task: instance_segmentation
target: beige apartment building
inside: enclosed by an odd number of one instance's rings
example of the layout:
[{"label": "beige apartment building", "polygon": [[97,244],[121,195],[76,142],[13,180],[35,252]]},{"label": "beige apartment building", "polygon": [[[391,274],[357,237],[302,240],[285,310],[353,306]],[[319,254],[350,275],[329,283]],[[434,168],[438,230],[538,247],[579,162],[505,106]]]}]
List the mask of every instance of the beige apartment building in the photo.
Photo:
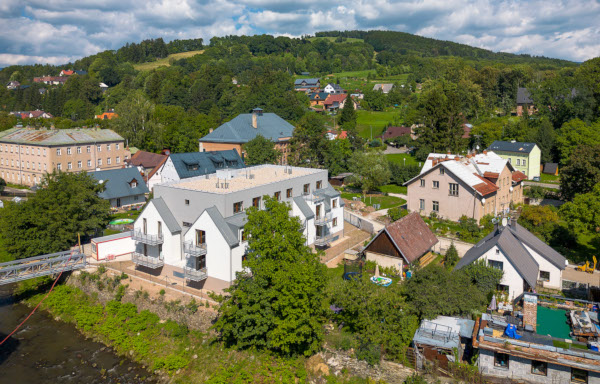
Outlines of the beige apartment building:
[{"label": "beige apartment building", "polygon": [[516,171],[508,161],[490,151],[484,151],[484,153],[461,156],[446,154],[430,154],[419,175],[407,182],[408,192],[407,206],[409,210],[428,216],[433,212],[439,217],[457,222],[461,216],[465,215],[478,221],[486,214],[496,215],[509,211],[511,203],[523,203],[523,188],[522,181],[527,178],[522,172]]},{"label": "beige apartment building", "polygon": [[44,176],[55,169],[67,172],[91,171],[122,168],[130,155],[129,149],[125,148],[124,139],[112,130],[95,128],[53,129],[43,129],[16,127],[0,133],[0,177],[10,183],[32,186],[40,183]]}]

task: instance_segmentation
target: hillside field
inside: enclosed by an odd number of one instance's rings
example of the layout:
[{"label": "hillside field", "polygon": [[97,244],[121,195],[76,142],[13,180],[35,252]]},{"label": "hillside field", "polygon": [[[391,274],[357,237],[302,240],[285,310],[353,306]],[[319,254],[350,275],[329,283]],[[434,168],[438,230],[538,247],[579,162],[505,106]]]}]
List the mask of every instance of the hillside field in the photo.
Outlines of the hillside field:
[{"label": "hillside field", "polygon": [[177,60],[194,56],[198,54],[202,54],[205,50],[200,50],[196,51],[193,51],[171,54],[164,58],[151,62],[142,63],[134,65],[134,68],[139,71],[148,71],[157,68],[161,66],[170,66],[170,60],[173,59]]}]

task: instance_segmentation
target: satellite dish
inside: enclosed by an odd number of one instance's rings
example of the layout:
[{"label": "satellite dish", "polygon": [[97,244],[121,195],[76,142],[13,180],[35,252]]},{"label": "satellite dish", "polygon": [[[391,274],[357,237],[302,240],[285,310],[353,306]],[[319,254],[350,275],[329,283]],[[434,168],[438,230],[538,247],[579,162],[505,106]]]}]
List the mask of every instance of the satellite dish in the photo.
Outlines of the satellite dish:
[{"label": "satellite dish", "polygon": [[497,224],[498,223],[498,219],[494,217],[492,220],[493,225],[494,224]]},{"label": "satellite dish", "polygon": [[507,220],[506,218],[502,218],[502,225],[504,228],[507,224]]}]

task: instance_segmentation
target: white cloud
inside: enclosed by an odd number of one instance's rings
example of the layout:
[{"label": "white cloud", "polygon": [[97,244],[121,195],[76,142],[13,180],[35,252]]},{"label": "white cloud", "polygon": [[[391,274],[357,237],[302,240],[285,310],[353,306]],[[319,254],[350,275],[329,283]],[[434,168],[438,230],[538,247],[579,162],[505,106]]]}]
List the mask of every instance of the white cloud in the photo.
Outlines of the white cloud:
[{"label": "white cloud", "polygon": [[214,35],[266,33],[288,36],[298,36],[324,30],[344,29],[393,29],[440,39],[460,42],[497,51],[535,54],[581,61],[600,55],[600,2],[596,0],[563,0],[559,1],[525,0],[351,0],[327,2],[312,0],[81,0],[75,3],[71,0],[0,0],[0,65],[41,62],[59,63],[107,49],[116,49],[128,42],[138,42],[144,39],[162,37],[166,40],[201,37],[207,40]]}]

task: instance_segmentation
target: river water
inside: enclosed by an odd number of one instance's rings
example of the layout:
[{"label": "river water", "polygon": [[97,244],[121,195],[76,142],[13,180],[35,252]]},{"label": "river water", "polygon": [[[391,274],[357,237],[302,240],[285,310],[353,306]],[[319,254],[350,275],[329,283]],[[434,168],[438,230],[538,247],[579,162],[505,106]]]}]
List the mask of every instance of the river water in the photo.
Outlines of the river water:
[{"label": "river water", "polygon": [[[156,383],[155,379],[138,364],[118,356],[102,344],[86,339],[70,324],[56,321],[45,312],[38,310],[15,334],[0,347],[0,383],[14,384],[71,383],[101,384],[110,383]],[[0,342],[30,313],[31,309],[23,304],[13,302],[11,295],[11,286],[0,286]]]}]

